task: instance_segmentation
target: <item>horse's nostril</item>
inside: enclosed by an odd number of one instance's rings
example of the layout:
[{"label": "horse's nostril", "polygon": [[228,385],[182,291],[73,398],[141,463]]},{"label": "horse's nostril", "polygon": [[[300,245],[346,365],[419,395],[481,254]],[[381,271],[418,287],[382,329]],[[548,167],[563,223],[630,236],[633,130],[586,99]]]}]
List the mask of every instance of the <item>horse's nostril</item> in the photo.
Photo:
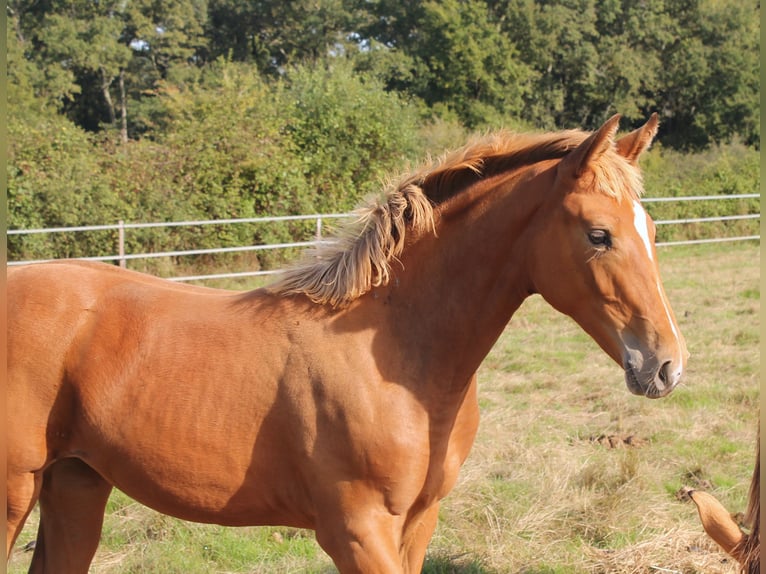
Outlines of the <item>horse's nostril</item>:
[{"label": "horse's nostril", "polygon": [[660,368],[658,374],[658,379],[664,384],[662,385],[667,385],[671,376],[670,370],[671,368],[671,361],[666,361]]}]

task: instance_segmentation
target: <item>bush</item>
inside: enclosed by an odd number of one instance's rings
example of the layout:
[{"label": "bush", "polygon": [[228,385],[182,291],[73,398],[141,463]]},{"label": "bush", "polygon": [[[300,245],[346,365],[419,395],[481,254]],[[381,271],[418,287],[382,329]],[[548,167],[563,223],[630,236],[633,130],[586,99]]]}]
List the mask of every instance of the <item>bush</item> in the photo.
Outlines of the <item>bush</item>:
[{"label": "bush", "polygon": [[418,156],[421,152],[417,136],[420,122],[416,106],[405,101],[396,92],[387,92],[381,82],[371,76],[354,72],[350,63],[340,60],[324,66],[303,66],[288,71],[285,95],[289,97],[290,117],[286,126],[302,162],[304,178],[313,195],[312,210],[325,212],[346,211],[355,206],[361,197],[375,191],[385,175],[401,168],[405,161]]},{"label": "bush", "polygon": [[[125,207],[108,186],[108,178],[102,169],[102,155],[90,136],[62,117],[41,115],[32,123],[9,114],[8,200],[9,228],[34,228],[108,224],[116,222],[125,212]],[[9,259],[22,259],[74,257],[111,254],[116,252],[116,232],[64,233],[37,235],[8,235]]]},{"label": "bush", "polygon": [[[760,193],[760,160],[758,150],[739,144],[713,147],[701,153],[691,154],[655,147],[642,160],[646,197],[725,196]],[[743,199],[646,203],[647,210],[655,220],[684,219],[734,215],[755,214],[760,212],[759,198]],[[716,222],[658,226],[657,242],[717,237],[759,234],[759,220],[752,219],[727,222]]]}]

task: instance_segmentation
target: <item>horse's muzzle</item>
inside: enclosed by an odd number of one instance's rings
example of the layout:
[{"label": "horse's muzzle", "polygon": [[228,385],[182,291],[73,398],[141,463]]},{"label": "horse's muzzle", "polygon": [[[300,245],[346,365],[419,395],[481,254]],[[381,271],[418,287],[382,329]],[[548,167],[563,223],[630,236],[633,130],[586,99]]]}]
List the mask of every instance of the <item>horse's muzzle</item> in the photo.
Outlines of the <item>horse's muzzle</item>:
[{"label": "horse's muzzle", "polygon": [[666,361],[655,368],[647,369],[645,364],[642,370],[628,358],[624,365],[626,385],[631,393],[649,398],[661,398],[671,393],[681,380],[684,366],[675,364],[671,361]]}]

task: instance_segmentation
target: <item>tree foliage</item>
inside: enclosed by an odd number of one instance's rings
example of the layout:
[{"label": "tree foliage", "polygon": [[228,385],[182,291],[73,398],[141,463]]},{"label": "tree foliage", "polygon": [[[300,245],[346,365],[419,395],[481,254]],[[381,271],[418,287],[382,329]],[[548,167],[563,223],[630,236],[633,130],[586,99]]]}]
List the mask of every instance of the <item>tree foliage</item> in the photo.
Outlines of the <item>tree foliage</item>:
[{"label": "tree foliage", "polygon": [[[759,142],[759,3],[755,0],[450,0],[402,3],[389,0],[173,0],[166,2],[144,0],[91,2],[86,0],[9,1],[10,20],[24,60],[40,69],[44,77],[36,79],[36,88],[61,104],[70,120],[91,132],[111,127],[123,129],[123,137],[138,137],[166,124],[155,98],[160,81],[183,84],[219,58],[256,65],[259,75],[281,79],[292,66],[350,59],[356,69],[375,73],[388,90],[422,100],[434,115],[451,116],[470,128],[512,121],[547,128],[597,125],[617,110],[636,123],[654,110],[662,112],[664,144],[683,149],[698,149],[736,137],[752,145]],[[20,59],[15,58],[8,70],[18,80]]]}]

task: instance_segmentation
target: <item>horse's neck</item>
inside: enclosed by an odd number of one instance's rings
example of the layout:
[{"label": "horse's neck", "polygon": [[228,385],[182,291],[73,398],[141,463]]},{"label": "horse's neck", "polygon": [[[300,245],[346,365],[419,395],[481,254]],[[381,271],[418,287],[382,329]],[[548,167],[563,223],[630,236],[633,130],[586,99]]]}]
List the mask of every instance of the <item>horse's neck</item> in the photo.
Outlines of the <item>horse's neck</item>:
[{"label": "horse's neck", "polygon": [[404,328],[399,331],[406,340],[412,357],[416,357],[430,373],[440,370],[443,376],[454,379],[452,384],[461,385],[476,370],[515,312],[531,291],[526,262],[529,250],[526,230],[542,201],[543,191],[510,179],[504,182],[495,180],[478,184],[444,207],[438,214],[436,236],[424,236],[403,253],[401,269],[386,293]]}]

